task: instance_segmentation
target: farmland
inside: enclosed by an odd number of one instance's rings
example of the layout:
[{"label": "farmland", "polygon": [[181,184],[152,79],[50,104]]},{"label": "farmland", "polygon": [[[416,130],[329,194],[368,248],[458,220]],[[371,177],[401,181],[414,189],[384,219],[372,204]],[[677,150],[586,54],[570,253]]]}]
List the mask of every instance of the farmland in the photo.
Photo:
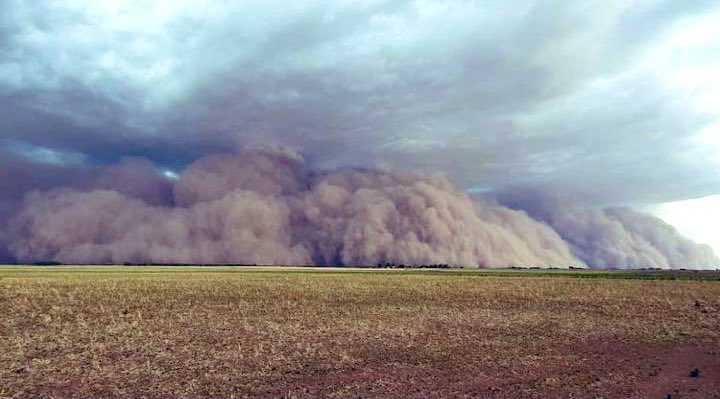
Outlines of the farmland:
[{"label": "farmland", "polygon": [[[0,266],[0,397],[508,397],[705,397],[720,397],[720,285],[718,272],[606,272],[547,270],[398,270],[207,267],[40,267]],[[689,376],[697,368],[698,377]]]}]

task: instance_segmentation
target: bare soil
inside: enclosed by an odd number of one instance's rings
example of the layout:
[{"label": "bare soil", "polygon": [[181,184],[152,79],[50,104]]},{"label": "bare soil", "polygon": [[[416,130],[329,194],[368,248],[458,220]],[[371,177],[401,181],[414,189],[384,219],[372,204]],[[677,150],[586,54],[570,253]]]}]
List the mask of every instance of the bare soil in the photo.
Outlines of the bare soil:
[{"label": "bare soil", "polygon": [[720,398],[720,284],[715,282],[578,279],[563,277],[501,277],[432,273],[296,273],[283,271],[213,272],[184,269],[158,271],[108,269],[64,272],[0,267],[0,397],[88,398],[93,397],[206,398],[227,397],[444,398],[448,397],[529,398]]}]

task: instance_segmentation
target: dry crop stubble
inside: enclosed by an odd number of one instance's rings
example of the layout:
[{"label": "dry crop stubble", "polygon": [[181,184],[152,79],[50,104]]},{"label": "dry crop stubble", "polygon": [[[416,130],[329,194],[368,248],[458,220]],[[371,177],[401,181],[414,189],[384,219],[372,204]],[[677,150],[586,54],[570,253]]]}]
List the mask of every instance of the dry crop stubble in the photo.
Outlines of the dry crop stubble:
[{"label": "dry crop stubble", "polygon": [[304,396],[531,396],[600,394],[632,394],[647,377],[651,364],[637,364],[647,347],[657,351],[694,343],[717,351],[720,340],[720,283],[697,281],[661,281],[484,276],[471,273],[361,272],[357,273],[227,269],[95,269],[47,271],[0,270],[0,298],[2,305],[0,356],[0,385],[4,396],[98,397],[177,396],[181,397]]}]

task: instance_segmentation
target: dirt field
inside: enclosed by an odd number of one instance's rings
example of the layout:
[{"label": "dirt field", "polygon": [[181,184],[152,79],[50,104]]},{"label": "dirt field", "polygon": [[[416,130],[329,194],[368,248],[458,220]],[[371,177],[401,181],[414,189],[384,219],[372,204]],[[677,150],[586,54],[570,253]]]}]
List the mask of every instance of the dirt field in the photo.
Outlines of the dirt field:
[{"label": "dirt field", "polygon": [[693,273],[668,276],[682,280],[627,279],[601,273],[584,279],[567,272],[382,271],[292,270],[224,268],[59,268],[1,267],[0,272],[0,397],[509,397],[610,397],[703,398],[720,397],[720,285],[715,272],[695,281],[682,281]]}]

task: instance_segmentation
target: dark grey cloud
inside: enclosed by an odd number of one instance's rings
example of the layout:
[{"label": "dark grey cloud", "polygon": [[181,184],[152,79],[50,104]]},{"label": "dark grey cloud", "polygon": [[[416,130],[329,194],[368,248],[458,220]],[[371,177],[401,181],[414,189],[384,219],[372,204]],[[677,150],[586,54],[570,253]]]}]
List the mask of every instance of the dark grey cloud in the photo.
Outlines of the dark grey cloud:
[{"label": "dark grey cloud", "polygon": [[[550,3],[538,1],[429,1],[293,2],[251,1],[238,3],[181,1],[131,2],[29,2],[7,0],[0,16],[0,148],[3,159],[24,157],[59,176],[71,169],[97,168],[128,156],[149,158],[157,168],[180,170],[195,160],[246,145],[280,145],[300,150],[311,168],[368,167],[439,172],[470,192],[498,193],[521,187],[572,193],[588,205],[646,204],[720,193],[720,142],[716,107],[708,109],[707,98],[720,90],[720,83],[697,77],[720,65],[713,27],[720,8],[712,1],[680,2],[668,0]],[[79,155],[85,165],[55,165],[34,158],[47,153]],[[19,194],[33,189],[5,166],[6,185]],[[9,147],[37,148],[24,155]]]}]

